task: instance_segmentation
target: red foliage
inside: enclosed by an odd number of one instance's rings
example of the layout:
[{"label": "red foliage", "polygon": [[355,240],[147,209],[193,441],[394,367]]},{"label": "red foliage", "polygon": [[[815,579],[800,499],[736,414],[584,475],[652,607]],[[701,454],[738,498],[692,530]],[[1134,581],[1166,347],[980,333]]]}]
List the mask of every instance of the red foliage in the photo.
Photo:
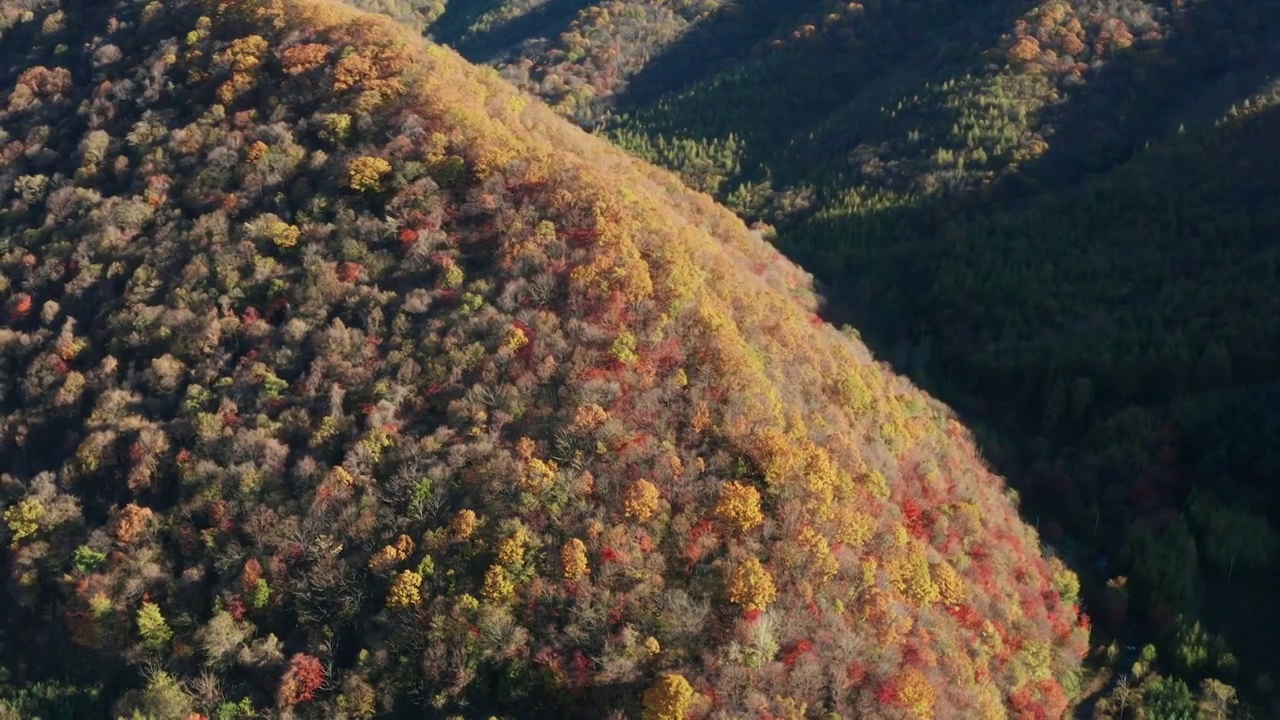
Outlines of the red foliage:
[{"label": "red foliage", "polygon": [[926,529],[923,518],[923,509],[911,498],[903,499],[902,506],[902,511],[905,517],[907,529],[917,537],[924,538],[926,534]]},{"label": "red foliage", "polygon": [[211,525],[221,531],[226,532],[232,528],[234,520],[230,515],[227,508],[227,500],[221,499],[211,505],[208,512],[208,518]]},{"label": "red foliage", "polygon": [[575,674],[575,683],[577,687],[585,687],[589,684],[590,678],[590,661],[586,654],[580,649],[574,649],[572,656],[573,669]]},{"label": "red foliage", "polygon": [[1020,720],[1052,720],[1063,717],[1069,702],[1065,692],[1058,683],[1051,680],[1043,680],[1036,683],[1025,685],[1010,696],[1010,708],[1013,718]]},{"label": "red foliage", "polygon": [[28,316],[33,306],[33,300],[31,296],[25,293],[19,293],[11,300],[10,305],[9,315],[12,320],[21,320]]},{"label": "red foliage", "polygon": [[892,705],[897,704],[899,697],[899,687],[896,678],[891,677],[881,684],[877,692],[877,702],[882,705]]},{"label": "red foliage", "polygon": [[350,262],[342,262],[337,269],[337,276],[340,281],[345,282],[355,282],[362,275],[364,268],[360,263]]},{"label": "red foliage", "polygon": [[291,658],[289,666],[282,680],[280,687],[280,697],[283,704],[292,705],[309,701],[313,699],[316,691],[323,687],[325,676],[323,667],[318,658],[302,653],[297,653]]},{"label": "red foliage", "polygon": [[783,649],[782,662],[789,668],[793,667],[798,660],[806,654],[813,652],[814,646],[812,642],[808,639],[802,639],[791,644],[787,647]]},{"label": "red foliage", "polygon": [[240,579],[240,583],[241,589],[245,592],[250,592],[255,588],[258,581],[262,575],[262,567],[260,562],[255,558],[250,558],[246,563],[243,569]]},{"label": "red foliage", "polygon": [[244,618],[247,609],[245,604],[241,598],[237,597],[234,597],[227,601],[227,608],[231,615],[237,620],[241,620]]}]

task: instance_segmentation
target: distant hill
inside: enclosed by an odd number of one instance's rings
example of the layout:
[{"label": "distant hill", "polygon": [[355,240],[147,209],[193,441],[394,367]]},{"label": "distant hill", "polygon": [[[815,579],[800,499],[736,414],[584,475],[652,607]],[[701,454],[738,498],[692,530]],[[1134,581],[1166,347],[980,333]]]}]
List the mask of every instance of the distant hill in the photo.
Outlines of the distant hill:
[{"label": "distant hill", "polygon": [[253,717],[837,717],[946,719],[1060,717],[1078,687],[1089,622],[1080,613],[1077,575],[1044,552],[1001,479],[986,469],[967,431],[952,414],[821,319],[809,276],[702,193],[582,132],[499,79],[388,20],[323,0],[199,0],[35,3],[0,9],[0,250],[0,539],[9,549],[0,559],[0,717],[248,718]]},{"label": "distant hill", "polygon": [[[1169,675],[1189,684],[1212,715],[1218,690],[1198,690],[1206,677],[1231,685],[1272,714],[1280,625],[1240,620],[1244,608],[1266,606],[1277,589],[1280,460],[1262,438],[1280,433],[1280,415],[1265,403],[1280,386],[1280,312],[1276,299],[1280,143],[1275,142],[1280,84],[1280,3],[1165,0],[998,2],[767,0],[744,2],[631,0],[453,0],[427,32],[552,104],[558,112],[643,158],[668,167],[745,218],[776,226],[776,247],[819,277],[834,301],[825,316],[855,325],[877,355],[955,407],[981,432],[984,452],[1020,491],[1048,535],[1084,574],[1092,613],[1109,619],[1098,639],[1120,663],[1129,642],[1152,643],[1159,657],[1137,674],[1126,664],[1112,668],[1151,689]],[[1131,700],[1113,696],[1099,717],[1123,716]]]}]

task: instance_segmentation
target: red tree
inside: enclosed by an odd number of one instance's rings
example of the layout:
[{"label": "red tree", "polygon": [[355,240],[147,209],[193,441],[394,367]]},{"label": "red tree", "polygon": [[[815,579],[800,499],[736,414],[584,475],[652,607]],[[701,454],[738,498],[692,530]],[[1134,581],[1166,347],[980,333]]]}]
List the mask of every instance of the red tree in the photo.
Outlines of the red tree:
[{"label": "red tree", "polygon": [[314,698],[315,692],[321,688],[325,678],[324,669],[318,658],[302,653],[297,653],[291,658],[289,667],[282,679],[279,691],[281,702],[285,705],[292,705],[310,701]]}]

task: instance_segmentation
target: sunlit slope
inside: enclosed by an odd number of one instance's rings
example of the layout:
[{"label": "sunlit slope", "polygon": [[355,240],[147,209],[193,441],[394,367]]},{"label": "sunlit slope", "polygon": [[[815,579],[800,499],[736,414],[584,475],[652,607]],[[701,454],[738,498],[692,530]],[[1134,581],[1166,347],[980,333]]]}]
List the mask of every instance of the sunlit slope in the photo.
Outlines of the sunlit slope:
[{"label": "sunlit slope", "polygon": [[274,706],[304,717],[371,717],[374,713],[602,717],[822,716],[958,718],[1060,716],[1083,644],[1074,576],[1042,552],[959,425],[928,398],[868,359],[866,349],[817,320],[808,278],[706,197],[586,135],[496,78],[386,20],[328,2],[119,2],[60,14],[48,5],[6,27],[0,49],[18,59],[3,75],[0,256],[6,319],[0,333],[0,488],[5,556],[3,696],[16,713],[48,712],[59,693],[98,714],[242,717]]}]

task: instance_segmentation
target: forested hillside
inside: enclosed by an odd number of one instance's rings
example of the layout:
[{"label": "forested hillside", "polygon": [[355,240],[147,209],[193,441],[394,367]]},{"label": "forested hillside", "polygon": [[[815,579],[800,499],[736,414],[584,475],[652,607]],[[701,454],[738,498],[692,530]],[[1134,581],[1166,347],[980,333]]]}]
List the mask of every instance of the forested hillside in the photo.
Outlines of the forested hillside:
[{"label": "forested hillside", "polygon": [[0,718],[444,718],[1056,718],[1079,691],[1089,628],[1076,575],[1044,548],[957,418],[821,318],[810,277],[702,193],[582,132],[536,101],[395,22],[325,0],[32,0],[0,9],[0,231],[0,607]]},{"label": "forested hillside", "polygon": [[[1264,611],[1277,591],[1280,454],[1273,447],[1280,430],[1280,302],[1276,298],[1280,228],[1280,147],[1277,137],[1280,5],[1240,0],[837,1],[451,1],[430,33],[545,99],[561,113],[638,155],[669,167],[746,218],[776,227],[775,246],[819,276],[832,300],[827,316],[854,325],[877,354],[958,409],[981,431],[983,451],[1023,494],[1029,519],[1081,570],[1112,680],[1125,676],[1138,690],[1121,687],[1082,712],[1124,717],[1170,705],[1215,716],[1236,693],[1270,716],[1280,628]],[[1202,708],[1193,710],[1178,683],[1187,684]]]}]

